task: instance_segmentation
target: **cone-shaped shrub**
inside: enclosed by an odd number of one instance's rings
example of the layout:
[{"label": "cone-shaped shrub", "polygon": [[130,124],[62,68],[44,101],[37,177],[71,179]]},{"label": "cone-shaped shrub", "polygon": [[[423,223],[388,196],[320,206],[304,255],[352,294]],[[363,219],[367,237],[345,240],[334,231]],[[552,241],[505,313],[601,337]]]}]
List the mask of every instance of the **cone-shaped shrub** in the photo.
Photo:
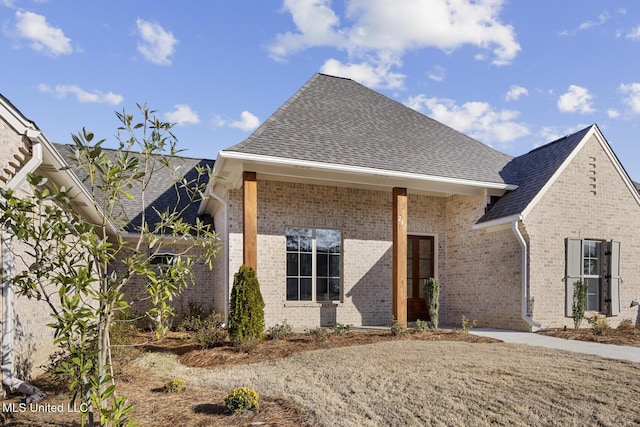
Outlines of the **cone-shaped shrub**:
[{"label": "cone-shaped shrub", "polygon": [[242,265],[239,270],[234,276],[234,281],[231,296],[229,315],[229,334],[232,342],[239,342],[246,338],[251,338],[262,339],[264,331],[264,304],[256,274],[252,267]]}]

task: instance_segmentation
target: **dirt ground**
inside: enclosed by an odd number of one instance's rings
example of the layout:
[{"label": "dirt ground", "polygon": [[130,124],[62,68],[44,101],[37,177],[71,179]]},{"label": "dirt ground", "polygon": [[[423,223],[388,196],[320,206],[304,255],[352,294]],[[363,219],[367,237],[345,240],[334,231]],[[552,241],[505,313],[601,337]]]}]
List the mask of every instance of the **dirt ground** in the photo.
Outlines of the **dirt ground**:
[{"label": "dirt ground", "polygon": [[[532,347],[505,344],[459,332],[438,330],[399,338],[391,336],[390,331],[352,332],[319,342],[305,333],[283,340],[265,341],[250,353],[237,353],[227,345],[202,351],[182,334],[172,334],[162,342],[144,346],[144,351],[133,351],[118,368],[119,392],[129,397],[135,408],[131,416],[143,426],[218,426],[272,425],[277,426],[322,425],[360,426],[365,425],[602,425],[609,426],[640,425],[640,365]],[[5,413],[6,426],[70,426],[79,420],[78,414]],[[257,414],[231,415],[224,407],[224,397],[234,389],[243,386],[254,388],[261,396],[260,410]],[[50,393],[46,401],[52,405],[66,404],[68,398],[64,390],[47,376],[36,381]],[[186,380],[186,391],[178,394],[162,392],[162,386],[177,376]],[[7,401],[16,403],[20,396],[13,396]]]}]

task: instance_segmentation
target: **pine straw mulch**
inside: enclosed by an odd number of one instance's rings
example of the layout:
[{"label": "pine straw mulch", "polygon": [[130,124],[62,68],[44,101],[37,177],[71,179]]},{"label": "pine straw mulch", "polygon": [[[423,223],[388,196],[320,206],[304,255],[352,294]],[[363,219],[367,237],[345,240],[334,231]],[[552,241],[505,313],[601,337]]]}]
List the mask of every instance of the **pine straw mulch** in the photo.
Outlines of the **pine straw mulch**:
[{"label": "pine straw mulch", "polygon": [[538,331],[537,333],[550,336],[567,339],[594,342],[607,344],[631,346],[640,347],[640,327],[634,327],[610,329],[600,335],[595,335],[591,328],[582,328],[578,329],[568,328],[547,329]]},{"label": "pine straw mulch", "polygon": [[[162,341],[153,341],[150,333],[139,333],[135,340],[141,345],[124,349],[116,357],[114,362],[118,384],[118,393],[127,397],[135,408],[131,415],[141,426],[174,426],[178,425],[201,426],[219,425],[232,426],[263,425],[287,427],[305,425],[306,411],[300,405],[285,399],[260,396],[260,412],[240,415],[230,413],[224,406],[224,399],[231,391],[189,386],[181,393],[165,393],[162,388],[170,379],[159,376],[151,370],[142,370],[132,362],[144,352],[168,352],[178,355],[180,362],[188,366],[215,367],[255,363],[280,359],[305,351],[372,344],[392,340],[459,341],[472,342],[499,342],[496,340],[456,331],[438,329],[426,332],[417,332],[410,330],[404,336],[393,336],[389,330],[353,331],[340,335],[328,334],[325,340],[320,341],[308,334],[298,334],[278,340],[265,340],[248,353],[236,351],[229,342],[211,349],[203,350],[185,333],[171,332]],[[79,426],[79,414],[26,411],[22,413],[0,413],[0,422],[6,426],[20,427],[36,425],[43,426]],[[66,406],[69,398],[66,387],[58,382],[54,376],[46,374],[34,379],[33,384],[45,390],[48,395],[43,404]],[[13,395],[4,401],[18,404],[21,396]]]},{"label": "pine straw mulch", "polygon": [[[406,334],[401,336],[395,336],[388,330],[354,331],[348,332],[341,335],[333,334],[328,334],[325,340],[318,340],[311,335],[298,333],[286,338],[275,340],[266,340],[262,342],[254,349],[248,353],[236,351],[229,343],[212,349],[203,350],[193,349],[182,352],[187,348],[180,346],[175,348],[175,335],[167,338],[164,342],[168,350],[180,355],[179,360],[182,364],[192,367],[216,367],[243,364],[256,363],[281,359],[297,353],[306,351],[372,344],[382,342],[402,339],[432,341],[455,341],[491,343],[499,341],[491,338],[477,336],[459,331],[437,329],[424,332],[417,332],[409,329]],[[155,348],[158,350],[162,349],[162,343]]]}]

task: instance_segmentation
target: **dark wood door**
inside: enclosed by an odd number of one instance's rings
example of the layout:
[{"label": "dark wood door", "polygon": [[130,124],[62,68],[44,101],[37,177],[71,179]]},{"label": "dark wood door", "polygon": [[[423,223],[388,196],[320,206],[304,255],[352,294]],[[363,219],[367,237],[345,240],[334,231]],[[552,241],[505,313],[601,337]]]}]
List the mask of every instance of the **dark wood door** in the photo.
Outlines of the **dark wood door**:
[{"label": "dark wood door", "polygon": [[421,236],[409,235],[407,239],[407,313],[407,321],[414,321],[419,319],[425,321],[430,320],[427,304],[424,298],[423,286],[426,279],[434,276],[434,240],[433,236]]}]

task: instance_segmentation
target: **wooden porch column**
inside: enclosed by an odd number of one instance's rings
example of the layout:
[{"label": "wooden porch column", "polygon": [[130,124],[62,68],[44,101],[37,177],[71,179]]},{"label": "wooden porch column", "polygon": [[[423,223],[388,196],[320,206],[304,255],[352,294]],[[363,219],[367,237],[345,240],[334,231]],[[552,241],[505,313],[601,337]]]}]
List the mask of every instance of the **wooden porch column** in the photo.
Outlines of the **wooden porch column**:
[{"label": "wooden porch column", "polygon": [[245,171],[243,174],[243,264],[254,269],[257,273],[257,186],[256,173]]},{"label": "wooden porch column", "polygon": [[407,192],[406,188],[396,188],[393,188],[393,231],[392,254],[393,294],[393,316],[402,326],[407,327]]}]

